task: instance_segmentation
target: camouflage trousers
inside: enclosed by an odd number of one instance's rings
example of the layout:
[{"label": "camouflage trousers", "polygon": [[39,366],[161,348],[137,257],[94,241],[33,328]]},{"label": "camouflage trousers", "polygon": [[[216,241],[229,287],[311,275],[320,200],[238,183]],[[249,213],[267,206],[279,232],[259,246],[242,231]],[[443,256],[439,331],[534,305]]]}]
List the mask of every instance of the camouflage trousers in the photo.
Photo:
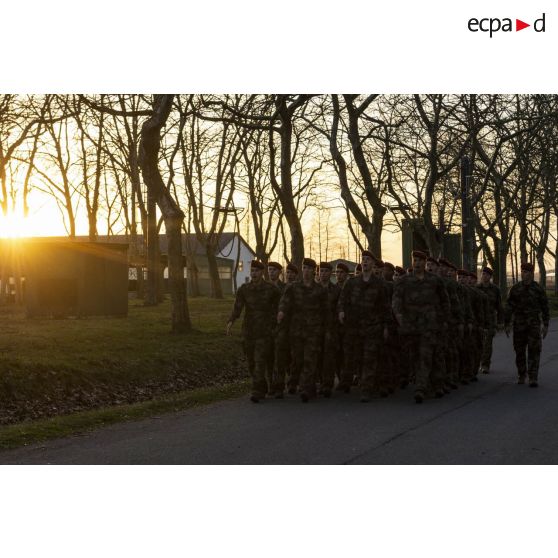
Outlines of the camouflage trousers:
[{"label": "camouflage trousers", "polygon": [[252,382],[252,395],[259,397],[264,397],[267,391],[267,387],[266,374],[270,343],[270,337],[264,337],[255,339],[244,339],[243,344],[244,351],[247,359],[249,372]]},{"label": "camouflage trousers", "polygon": [[292,356],[292,346],[289,337],[289,330],[288,325],[282,323],[277,326],[273,341],[273,351],[272,355],[274,359],[272,389],[273,393],[280,393],[284,392],[287,375],[289,376],[289,386],[298,387],[298,378],[291,384],[291,372],[293,359]]},{"label": "camouflage trousers", "polygon": [[459,381],[459,346],[462,341],[459,335],[458,329],[450,328],[446,337],[445,358],[445,381],[449,384],[457,385]]},{"label": "camouflage trousers", "polygon": [[390,329],[388,339],[382,344],[381,359],[381,368],[379,376],[378,388],[381,392],[385,390],[392,392],[403,383],[403,375],[401,370],[402,366],[401,361],[401,349],[399,336],[396,329]]},{"label": "camouflage trousers", "polygon": [[466,331],[462,340],[458,347],[459,373],[459,377],[460,381],[465,382],[469,381],[472,377],[473,361],[473,347],[474,339],[472,333]]},{"label": "camouflage trousers", "polygon": [[368,395],[379,389],[383,390],[383,377],[381,373],[381,363],[383,359],[382,351],[383,347],[383,339],[382,335],[376,331],[371,331],[364,334],[361,345],[362,349],[361,358],[361,367],[360,386],[361,392]]},{"label": "camouflage trousers", "polygon": [[438,333],[433,362],[433,368],[438,376],[442,379],[444,383],[448,382],[448,370],[446,361],[448,354],[448,336],[447,331],[441,331]]},{"label": "camouflage trousers", "polygon": [[339,344],[338,333],[334,328],[333,330],[328,330],[323,337],[322,348],[320,357],[318,380],[321,384],[322,389],[333,389],[336,372],[338,372]]},{"label": "camouflage trousers", "polygon": [[414,373],[415,381],[415,392],[425,394],[431,389],[436,390],[441,389],[443,382],[443,376],[435,365],[435,355],[437,347],[437,342],[438,332],[424,332],[426,333],[409,334],[401,335],[401,348],[403,352],[408,354],[411,374]]},{"label": "camouflage trousers", "polygon": [[312,397],[316,394],[316,385],[318,377],[318,370],[320,354],[322,347],[322,333],[310,329],[290,336],[293,360],[291,370],[291,376],[289,379],[289,387],[293,387],[299,383],[301,391]]},{"label": "camouflage trousers", "polygon": [[490,327],[487,331],[484,337],[483,342],[483,347],[480,367],[484,370],[489,371],[490,367],[493,347],[493,341],[496,331],[495,327]]},{"label": "camouflage trousers", "polygon": [[472,353],[473,357],[472,368],[472,376],[477,376],[478,374],[482,358],[484,342],[484,330],[478,327],[474,327],[472,334],[473,340]]},{"label": "camouflage trousers", "polygon": [[347,386],[351,386],[354,377],[361,378],[362,366],[363,338],[360,330],[352,329],[346,329],[344,336],[343,344],[344,362],[340,383]]},{"label": "camouflage trousers", "polygon": [[516,356],[516,364],[519,377],[523,377],[528,374],[530,380],[538,380],[538,371],[542,346],[542,340],[540,328],[540,323],[536,323],[524,328],[513,330],[513,345]]}]

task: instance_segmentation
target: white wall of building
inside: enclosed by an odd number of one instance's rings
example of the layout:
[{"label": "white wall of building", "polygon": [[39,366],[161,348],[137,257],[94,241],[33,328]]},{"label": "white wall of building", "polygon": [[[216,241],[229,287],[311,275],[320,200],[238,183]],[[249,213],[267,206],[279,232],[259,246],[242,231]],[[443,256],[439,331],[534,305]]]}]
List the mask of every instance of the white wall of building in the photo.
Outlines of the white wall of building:
[{"label": "white wall of building", "polygon": [[240,242],[240,251],[237,275],[237,285],[238,287],[243,284],[250,275],[250,263],[254,256],[252,252],[244,242],[236,235],[233,240],[226,245],[218,255],[222,257],[231,259],[236,261],[239,240]]}]

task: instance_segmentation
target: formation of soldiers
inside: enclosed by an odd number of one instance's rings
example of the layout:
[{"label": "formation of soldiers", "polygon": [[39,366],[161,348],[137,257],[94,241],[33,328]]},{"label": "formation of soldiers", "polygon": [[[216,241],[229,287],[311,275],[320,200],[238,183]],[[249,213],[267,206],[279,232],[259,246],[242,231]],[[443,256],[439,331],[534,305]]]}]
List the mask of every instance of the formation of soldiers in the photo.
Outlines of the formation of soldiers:
[{"label": "formation of soldiers", "polygon": [[[227,325],[227,335],[244,309],[242,330],[244,349],[252,382],[251,400],[256,403],[267,397],[282,399],[286,394],[298,394],[304,403],[318,396],[331,397],[334,391],[345,393],[358,386],[361,402],[367,402],[376,397],[385,397],[413,383],[415,402],[421,403],[427,398],[440,398],[490,372],[493,339],[497,329],[504,329],[509,337],[513,323],[513,339],[519,384],[525,384],[527,376],[531,387],[538,387],[538,371],[542,340],[548,332],[549,310],[545,292],[534,280],[534,267],[528,263],[521,265],[522,280],[510,289],[504,309],[500,290],[492,281],[493,270],[485,266],[478,282],[476,273],[460,269],[444,258],[436,259],[421,251],[412,251],[412,268],[406,269],[381,260],[366,249],[352,275],[346,264],[338,263],[334,271],[331,263],[304,258],[300,271],[293,263],[286,266],[284,283],[280,278],[283,268],[277,261],[267,263],[268,280],[264,278],[265,264],[255,260],[251,263],[251,281],[238,288],[233,309]],[[330,281],[335,272],[336,283]]]}]

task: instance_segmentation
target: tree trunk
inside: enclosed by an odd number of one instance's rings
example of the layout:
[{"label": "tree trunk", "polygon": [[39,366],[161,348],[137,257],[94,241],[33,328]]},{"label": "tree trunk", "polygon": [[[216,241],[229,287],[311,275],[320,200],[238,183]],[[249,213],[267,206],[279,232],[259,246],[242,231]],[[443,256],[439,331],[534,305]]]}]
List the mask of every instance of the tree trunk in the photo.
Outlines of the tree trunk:
[{"label": "tree trunk", "polygon": [[144,302],[146,306],[154,306],[158,304],[158,278],[160,265],[158,229],[157,231],[156,206],[155,195],[148,189],[147,198],[147,287]]},{"label": "tree trunk", "polygon": [[169,265],[169,283],[171,299],[172,332],[184,332],[192,330],[184,287],[182,248],[180,233],[183,221],[185,216],[166,187],[159,170],[158,161],[161,139],[161,131],[167,120],[172,109],[174,95],[154,95],[153,104],[153,113],[142,126],[139,153],[139,163],[148,191],[156,200],[163,216],[169,241],[168,251]]},{"label": "tree trunk", "polygon": [[223,294],[219,275],[217,262],[215,254],[215,248],[210,245],[206,245],[206,253],[208,262],[208,266],[210,281],[211,297],[218,299],[223,299]]}]

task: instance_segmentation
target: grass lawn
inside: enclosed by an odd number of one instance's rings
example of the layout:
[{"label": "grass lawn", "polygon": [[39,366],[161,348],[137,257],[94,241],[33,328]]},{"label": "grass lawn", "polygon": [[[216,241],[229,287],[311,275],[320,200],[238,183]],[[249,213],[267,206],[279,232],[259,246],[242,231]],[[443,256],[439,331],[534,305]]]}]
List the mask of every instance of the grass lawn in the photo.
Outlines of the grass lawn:
[{"label": "grass lawn", "polygon": [[240,326],[235,324],[235,333],[231,338],[224,335],[225,324],[232,306],[232,298],[219,301],[206,298],[190,299],[190,309],[195,332],[188,335],[170,334],[170,302],[166,301],[157,307],[144,307],[142,301],[131,299],[128,318],[42,319],[26,319],[23,311],[6,308],[0,310],[3,326],[0,338],[0,424],[10,424],[115,405],[132,404],[200,388],[219,387],[244,380],[246,375],[241,348]]}]

